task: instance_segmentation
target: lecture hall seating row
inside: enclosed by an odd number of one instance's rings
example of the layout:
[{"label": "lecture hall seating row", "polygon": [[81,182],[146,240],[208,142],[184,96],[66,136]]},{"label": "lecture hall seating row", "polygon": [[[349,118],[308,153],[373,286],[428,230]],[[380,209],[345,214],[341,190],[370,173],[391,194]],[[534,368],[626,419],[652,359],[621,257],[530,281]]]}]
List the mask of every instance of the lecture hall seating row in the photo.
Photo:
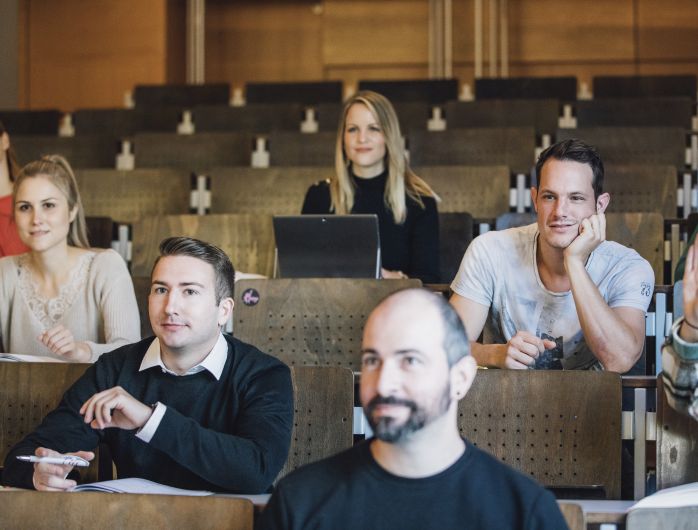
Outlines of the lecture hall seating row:
[{"label": "lecture hall seating row", "polygon": [[[621,441],[629,435],[625,413],[621,409],[621,391],[623,387],[634,388],[638,381],[611,373],[580,372],[480,370],[469,394],[459,403],[458,420],[461,433],[479,447],[523,472],[532,476],[564,498],[570,494],[588,498],[618,499],[620,495],[621,467]],[[354,383],[351,371],[335,367],[296,367],[292,368],[295,399],[296,419],[288,461],[280,477],[301,465],[328,456],[351,446],[354,432]],[[63,390],[83,372],[85,365],[2,363],[0,367],[0,394],[6,406],[0,415],[0,457],[56,405]],[[656,413],[646,414],[642,420],[656,424],[656,465],[657,487],[661,489],[696,479],[696,456],[692,448],[698,439],[698,426],[668,407],[661,384],[658,380]],[[647,469],[643,459],[642,481]],[[646,386],[653,391],[652,381]]]},{"label": "lecture hall seating row", "polygon": [[[298,132],[279,132],[262,136],[241,132],[217,132],[180,135],[169,133],[139,133],[132,140],[120,142],[103,135],[77,137],[18,137],[12,140],[21,163],[25,163],[48,153],[63,154],[75,168],[171,168],[202,172],[218,166],[241,167],[313,166],[330,167],[334,166],[335,133],[325,132],[309,135]],[[493,165],[507,165],[514,174],[530,174],[540,148],[533,127],[488,127],[437,131],[408,131],[405,140],[412,166]],[[649,164],[672,165],[682,174],[695,173],[698,162],[698,135],[687,134],[683,129],[667,127],[597,127],[581,129],[559,129],[549,141],[578,137],[596,146],[606,164]]]},{"label": "lecture hall seating row", "polygon": [[[581,128],[605,126],[653,127],[678,127],[686,130],[695,129],[695,100],[687,98],[655,98],[644,100],[635,98],[587,100],[565,105],[554,99],[534,99],[451,101],[438,105],[422,102],[398,102],[394,104],[403,132],[414,130],[439,130],[486,127],[534,127],[538,139],[545,135],[553,137],[558,127]],[[164,107],[124,109],[80,109],[69,115],[72,129],[60,129],[61,136],[70,135],[107,135],[116,140],[130,138],[139,133],[165,133],[246,132],[261,135],[279,131],[312,133],[323,132],[336,132],[342,106],[338,103],[323,103],[308,107],[298,103],[253,103],[243,106],[201,105],[185,110],[173,107]],[[56,111],[31,111],[24,119],[27,123],[36,120],[36,132],[31,133],[20,127],[19,133],[14,133],[12,126],[17,119],[10,116],[8,129],[15,136],[56,136],[55,127],[51,127],[51,133],[44,132],[43,121],[65,119]]]},{"label": "lecture hall seating row", "polygon": [[[224,83],[199,85],[138,85],[133,90],[133,109],[81,109],[73,118],[76,134],[86,134],[108,129],[121,136],[144,131],[174,131],[183,110],[201,107],[199,130],[214,130],[221,125],[221,119],[210,108],[230,105],[230,86]],[[677,123],[673,120],[686,109],[687,101],[696,104],[696,75],[678,76],[601,76],[593,78],[593,92],[596,100],[607,100],[606,107],[617,114],[619,105],[628,107],[620,113],[633,122],[615,123],[619,125],[650,124],[691,126],[684,121]],[[608,113],[602,111],[603,103],[577,101],[577,81],[575,77],[484,78],[475,80],[475,98],[479,104],[492,100],[550,100],[534,113],[541,111],[554,121],[556,107],[577,102],[580,120],[603,120],[580,124],[584,126],[607,125]],[[293,129],[297,129],[300,108],[312,106],[326,109],[319,111],[321,130],[328,125],[331,131],[337,121],[333,117],[344,96],[342,84],[337,81],[316,82],[248,83],[245,90],[245,101],[231,102],[240,107],[244,102],[262,112],[270,113],[262,109],[285,104],[298,105],[295,111],[288,107],[286,113],[295,114]],[[435,105],[446,106],[445,113],[452,115],[453,106],[458,107],[459,88],[457,79],[360,81],[357,88],[377,91],[385,95],[398,106],[407,105],[401,109],[405,115],[413,113],[422,114],[420,128],[425,122],[424,111]],[[54,109],[39,111],[0,111],[0,118],[14,135],[55,135],[59,132],[62,113]],[[657,101],[640,113],[627,112],[638,105],[627,99],[667,98],[665,102]],[[529,101],[526,106],[512,112],[519,119],[531,113],[529,108],[538,105]],[[498,111],[483,105],[484,117]],[[271,116],[273,124],[283,127],[284,120]],[[229,116],[232,120],[246,115],[243,111]],[[425,105],[417,107],[410,113],[409,104]],[[477,111],[468,118],[478,120]],[[675,102],[673,98],[684,99],[682,103]],[[634,123],[638,119],[642,122],[649,119],[649,123]],[[508,113],[500,113],[499,120]],[[514,122],[501,125],[519,125]]]},{"label": "lecture hall seating row", "polygon": [[[308,187],[329,177],[333,172],[332,167],[292,167],[272,168],[214,167],[207,173],[195,176],[184,170],[150,169],[126,171],[99,169],[76,170],[76,174],[87,216],[109,216],[119,222],[134,222],[142,217],[163,214],[208,213],[262,213],[276,215],[291,215],[299,213]],[[469,212],[477,219],[494,218],[518,204],[511,196],[520,192],[525,196],[526,206],[530,208],[529,188],[517,189],[507,166],[416,166],[415,171],[429,183],[440,197],[439,211],[447,213]],[[677,185],[675,168],[667,165],[611,165],[606,166],[604,188],[612,195],[609,212],[656,212],[667,218],[677,218]],[[143,193],[148,190],[158,190],[158,193]]]}]

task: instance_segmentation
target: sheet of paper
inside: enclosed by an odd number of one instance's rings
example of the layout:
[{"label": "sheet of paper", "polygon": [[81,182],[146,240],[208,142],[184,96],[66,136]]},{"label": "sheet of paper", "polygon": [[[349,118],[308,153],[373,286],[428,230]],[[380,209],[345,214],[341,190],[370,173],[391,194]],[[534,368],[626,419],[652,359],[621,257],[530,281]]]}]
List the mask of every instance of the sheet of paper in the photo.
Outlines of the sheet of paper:
[{"label": "sheet of paper", "polygon": [[144,479],[138,478],[121,479],[84,484],[78,486],[71,491],[96,491],[114,493],[126,493],[149,494],[199,496],[203,496],[212,495],[213,492],[182,489],[164,485]]}]

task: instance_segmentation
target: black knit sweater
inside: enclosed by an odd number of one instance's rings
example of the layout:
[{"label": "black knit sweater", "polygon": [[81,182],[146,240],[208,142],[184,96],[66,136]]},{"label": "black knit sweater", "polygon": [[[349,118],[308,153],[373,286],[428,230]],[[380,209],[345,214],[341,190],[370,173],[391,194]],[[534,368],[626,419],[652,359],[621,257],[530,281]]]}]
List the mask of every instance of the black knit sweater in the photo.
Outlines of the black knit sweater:
[{"label": "black knit sweater", "polygon": [[[440,274],[439,253],[439,233],[438,216],[435,199],[431,197],[422,197],[424,208],[406,196],[407,213],[406,220],[401,224],[396,224],[392,213],[385,203],[384,194],[387,177],[387,171],[374,178],[366,179],[351,176],[355,189],[354,205],[351,214],[374,214],[378,215],[382,267],[389,270],[399,270],[411,277],[420,279],[425,283],[438,283]],[[328,181],[321,181],[308,188],[302,209],[302,214],[331,214],[330,190]]]},{"label": "black knit sweater", "polygon": [[[19,455],[32,455],[38,446],[46,447],[63,453],[94,449],[101,441],[107,444],[116,465],[119,478],[138,477],[181,488],[240,493],[258,493],[267,491],[286,460],[293,422],[293,395],[289,369],[283,363],[236,339],[226,335],[229,354],[219,381],[207,371],[181,376],[164,373],[161,368],[155,367],[139,372],[140,364],[152,338],[104,354],[65,394],[59,406],[47,416],[39,427],[15,446],[6,457],[3,478],[4,485],[32,488],[33,466],[15,459]],[[83,403],[94,394],[118,385],[144,404],[163,403],[167,410],[150,442],[146,443],[135,436],[135,432],[114,428],[96,430],[85,424],[78,411]]]}]

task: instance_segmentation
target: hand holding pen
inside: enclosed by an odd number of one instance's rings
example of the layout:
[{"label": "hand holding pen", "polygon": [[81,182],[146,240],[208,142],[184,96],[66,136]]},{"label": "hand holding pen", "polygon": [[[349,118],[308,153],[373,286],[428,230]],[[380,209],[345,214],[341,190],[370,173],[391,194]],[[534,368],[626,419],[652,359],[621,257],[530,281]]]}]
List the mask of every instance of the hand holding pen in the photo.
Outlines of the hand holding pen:
[{"label": "hand holding pen", "polygon": [[42,463],[62,465],[68,465],[78,467],[88,467],[90,462],[76,455],[71,455],[63,454],[65,455],[53,456],[17,456],[16,458],[21,461],[32,463]]},{"label": "hand holding pen", "polygon": [[[73,488],[78,484],[73,480],[65,479],[72,470],[75,465],[83,466],[82,461],[88,462],[94,459],[94,452],[80,451],[73,453],[69,453],[64,455],[55,451],[41,447],[35,450],[35,457],[49,457],[53,460],[48,461],[44,458],[39,458],[43,461],[34,462],[34,473],[32,479],[33,484],[36,490],[43,491],[66,491]],[[65,464],[52,463],[54,458],[63,462],[65,457],[69,463]],[[70,459],[70,457],[78,457],[78,459]]]}]

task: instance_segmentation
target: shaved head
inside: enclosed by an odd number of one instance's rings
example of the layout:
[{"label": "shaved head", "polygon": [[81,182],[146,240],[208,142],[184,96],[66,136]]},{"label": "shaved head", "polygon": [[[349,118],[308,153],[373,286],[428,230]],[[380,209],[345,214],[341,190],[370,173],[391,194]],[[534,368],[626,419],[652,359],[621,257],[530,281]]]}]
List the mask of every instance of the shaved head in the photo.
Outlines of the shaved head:
[{"label": "shaved head", "polygon": [[434,333],[442,333],[443,339],[443,348],[446,354],[449,366],[453,366],[462,358],[470,354],[470,346],[466,331],[461,320],[456,312],[443,296],[423,288],[409,288],[392,293],[383,299],[372,312],[369,318],[383,318],[385,310],[390,313],[396,312],[404,314],[419,315],[426,318],[434,316]]},{"label": "shaved head", "polygon": [[360,385],[360,399],[376,439],[391,443],[403,443],[425,428],[440,430],[433,424],[448,425],[455,419],[456,403],[467,392],[476,370],[475,362],[469,355],[469,345],[464,328],[457,314],[442,296],[424,289],[408,289],[389,295],[372,311],[365,325],[362,342],[362,367]]}]

